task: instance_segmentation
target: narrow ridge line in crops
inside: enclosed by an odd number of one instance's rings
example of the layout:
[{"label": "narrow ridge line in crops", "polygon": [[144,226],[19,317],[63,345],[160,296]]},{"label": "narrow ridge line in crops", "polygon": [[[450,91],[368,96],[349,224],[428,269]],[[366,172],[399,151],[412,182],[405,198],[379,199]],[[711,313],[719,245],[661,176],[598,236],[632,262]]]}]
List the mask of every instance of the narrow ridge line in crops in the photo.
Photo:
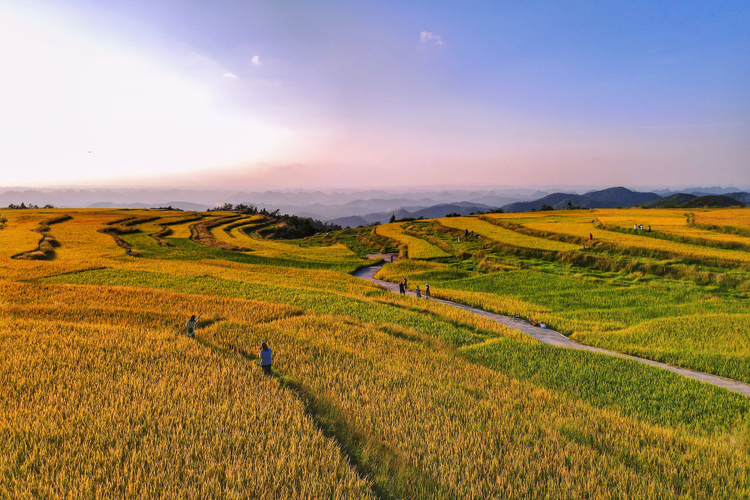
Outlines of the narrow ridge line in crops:
[{"label": "narrow ridge line in crops", "polygon": [[55,248],[60,246],[60,243],[49,233],[51,225],[57,224],[72,219],[71,215],[66,215],[40,221],[38,227],[32,230],[42,235],[37,244],[37,248],[33,250],[22,252],[11,256],[11,259],[26,260],[53,260],[56,256]]},{"label": "narrow ridge line in crops", "polygon": [[[314,397],[310,394],[297,382],[291,377],[287,376],[275,369],[273,376],[281,386],[293,393],[295,397],[303,403],[305,413],[309,416],[317,429],[327,438],[333,440],[359,477],[364,481],[370,484],[370,488],[377,500],[395,500],[396,498],[383,490],[369,478],[373,475],[371,470],[360,461],[350,446],[346,444],[347,440],[342,438],[336,431],[335,423],[327,423],[328,419],[324,416],[324,412],[319,408]],[[202,345],[223,355],[229,356],[236,355],[250,363],[256,361],[256,357],[240,347],[232,344],[223,348],[206,339],[195,336],[195,340]]]},{"label": "narrow ridge line in crops", "polygon": [[27,280],[18,280],[21,282],[37,282],[41,279],[53,278],[54,277],[84,273],[86,272],[107,269],[111,268],[108,266],[96,266],[91,268],[80,269],[47,275],[41,277],[37,277]]},{"label": "narrow ridge line in crops", "polygon": [[[738,393],[750,398],[750,384],[727,378],[702,372],[674,366],[648,359],[642,358],[578,343],[552,329],[535,327],[524,321],[443,299],[434,298],[430,299],[451,307],[455,307],[491,319],[511,328],[522,332],[542,343],[564,348],[585,350],[600,354],[620,357],[670,371],[674,373]],[[374,275],[385,265],[381,263],[364,268],[354,272],[353,276],[376,284],[394,293],[398,293],[397,284],[375,279]],[[408,295],[415,296],[414,292],[407,292]]]},{"label": "narrow ridge line in crops", "polygon": [[134,228],[123,229],[118,227],[109,227],[96,230],[99,232],[111,236],[117,245],[127,251],[130,250],[132,256],[139,256],[140,254],[138,251],[133,249],[129,243],[120,236],[126,234],[141,233],[140,229]]}]

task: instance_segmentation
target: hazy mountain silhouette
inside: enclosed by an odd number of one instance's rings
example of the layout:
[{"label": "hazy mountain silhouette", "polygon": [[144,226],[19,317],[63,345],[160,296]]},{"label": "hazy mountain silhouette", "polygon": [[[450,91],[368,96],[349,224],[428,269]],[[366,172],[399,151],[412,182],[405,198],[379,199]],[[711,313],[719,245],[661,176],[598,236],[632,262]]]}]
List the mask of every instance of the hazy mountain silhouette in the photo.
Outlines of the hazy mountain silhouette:
[{"label": "hazy mountain silhouette", "polygon": [[609,208],[624,207],[641,204],[662,198],[654,193],[647,193],[632,191],[623,187],[614,187],[598,191],[593,191],[582,195],[567,193],[555,193],[533,201],[513,203],[502,207],[505,212],[524,212],[533,209],[540,210],[543,205],[548,205],[556,209],[566,209],[569,205],[590,208]]},{"label": "hazy mountain silhouette", "polygon": [[671,208],[678,207],[698,197],[696,195],[687,193],[677,193],[642,204],[643,208]]},{"label": "hazy mountain silhouette", "polygon": [[682,204],[679,208],[691,208],[714,207],[721,207],[744,206],[744,203],[728,196],[718,195],[708,195],[706,196],[697,197]]},{"label": "hazy mountain silhouette", "polygon": [[445,217],[447,214],[454,213],[465,215],[481,211],[484,212],[495,208],[487,205],[464,202],[453,204],[442,204],[424,208],[412,207],[402,208],[391,212],[375,213],[362,216],[358,216],[344,217],[331,220],[326,222],[340,225],[343,227],[356,227],[376,223],[385,223],[389,221],[391,217],[395,215],[396,219],[413,218],[417,219],[421,217],[428,219]]}]

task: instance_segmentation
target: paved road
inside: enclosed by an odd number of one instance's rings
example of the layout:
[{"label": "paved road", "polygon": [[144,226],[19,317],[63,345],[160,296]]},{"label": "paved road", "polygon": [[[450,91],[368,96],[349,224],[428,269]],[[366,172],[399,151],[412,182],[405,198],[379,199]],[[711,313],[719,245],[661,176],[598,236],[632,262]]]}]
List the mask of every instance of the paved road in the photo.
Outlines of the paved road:
[{"label": "paved road", "polygon": [[[625,358],[667,370],[694,379],[733,391],[750,397],[750,384],[714,375],[673,366],[655,361],[628,355],[578,343],[554,330],[536,327],[523,320],[516,320],[510,317],[489,312],[447,300],[433,298],[432,300],[449,306],[459,308],[490,319],[527,334],[542,343],[567,348],[578,349]],[[354,276],[374,283],[395,293],[399,293],[398,284],[375,279],[375,274],[382,268],[383,264],[378,264],[355,271]],[[407,292],[411,297],[416,295],[412,292]]]}]

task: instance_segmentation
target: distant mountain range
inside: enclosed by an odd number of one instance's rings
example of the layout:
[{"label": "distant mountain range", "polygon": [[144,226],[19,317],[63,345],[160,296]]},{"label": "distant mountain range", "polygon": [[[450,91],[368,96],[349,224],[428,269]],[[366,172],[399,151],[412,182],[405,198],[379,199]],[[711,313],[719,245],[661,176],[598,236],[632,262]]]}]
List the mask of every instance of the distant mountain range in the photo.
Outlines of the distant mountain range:
[{"label": "distant mountain range", "polygon": [[[714,194],[699,196],[694,194],[678,193],[664,197],[652,192],[636,192],[623,187],[615,187],[602,190],[589,192],[581,195],[573,193],[553,193],[531,201],[513,202],[500,207],[506,212],[524,212],[534,210],[540,210],[546,205],[556,210],[578,207],[591,208],[610,208],[640,206],[646,208],[669,207],[725,207],[750,204],[750,192],[736,192],[725,195]],[[497,205],[465,202],[449,204],[441,204],[423,208],[406,207],[390,212],[382,212],[337,218],[327,221],[345,227],[354,227],[387,222],[393,214],[397,219],[408,218],[439,218],[451,213],[466,215],[473,212],[486,212],[497,207]]]},{"label": "distant mountain range", "polygon": [[[704,196],[700,196],[686,202],[679,206],[679,208],[691,208],[714,207],[729,207],[746,205],[746,203],[740,201],[728,195],[708,195]],[[742,193],[741,194],[746,195],[749,193]]]},{"label": "distant mountain range", "polygon": [[715,186],[713,187],[709,187],[687,188],[676,191],[667,189],[661,190],[653,190],[651,191],[663,197],[667,197],[674,194],[691,194],[697,197],[711,195],[729,195],[742,191],[735,187],[730,187],[724,188]]},{"label": "distant mountain range", "polygon": [[154,208],[170,206],[184,210],[202,211],[228,203],[253,205],[260,208],[338,224],[345,228],[387,222],[393,215],[397,218],[438,218],[450,213],[463,215],[480,211],[484,212],[500,207],[507,212],[539,211],[545,204],[555,209],[565,209],[570,207],[607,208],[642,206],[647,208],[668,207],[736,206],[750,204],[750,193],[733,188],[693,188],[680,191],[661,190],[640,193],[620,186],[606,189],[590,191],[583,194],[562,192],[552,193],[525,188],[392,191],[380,190],[323,192],[319,191],[287,191],[243,192],[220,190],[152,189],[33,189],[17,188],[0,193],[0,207],[22,203],[42,206],[49,204],[62,208]]},{"label": "distant mountain range", "polygon": [[614,187],[581,195],[566,193],[554,193],[533,201],[512,203],[501,207],[505,212],[522,212],[541,209],[544,204],[557,210],[573,207],[596,208],[610,208],[640,206],[647,208],[672,207],[688,208],[703,207],[724,207],[750,204],[750,193],[744,192],[736,192],[723,195],[716,194],[700,195],[688,193],[676,193],[664,197],[652,192],[647,193],[632,191],[623,187]]},{"label": "distant mountain range", "polygon": [[151,204],[143,203],[125,203],[101,202],[90,204],[87,208],[122,208],[135,209],[171,207],[175,209],[190,211],[205,211],[208,209],[213,207],[206,205],[194,203],[178,201],[170,201],[172,202],[156,203]]},{"label": "distant mountain range", "polygon": [[380,190],[337,190],[332,192],[312,191],[288,191],[272,190],[260,192],[216,190],[154,189],[100,189],[41,189],[15,188],[0,193],[0,207],[22,203],[42,206],[49,204],[62,208],[145,208],[166,206],[201,211],[228,203],[253,205],[260,208],[326,221],[349,216],[365,216],[388,212],[388,217],[395,211],[406,209],[411,212],[438,205],[458,203],[470,203],[495,207],[514,202],[535,199],[549,193],[539,190],[519,188],[495,189],[477,189],[392,191]]},{"label": "distant mountain range", "polygon": [[388,212],[374,213],[363,216],[352,216],[339,218],[328,221],[330,223],[337,224],[343,227],[355,227],[367,225],[375,223],[384,223],[389,221],[393,215],[396,219],[413,218],[440,218],[452,213],[457,213],[461,215],[465,215],[478,212],[485,212],[494,208],[488,205],[465,202],[451,204],[444,204],[436,205],[424,208],[401,208],[392,212]]},{"label": "distant mountain range", "polygon": [[643,204],[662,198],[657,194],[632,191],[623,187],[614,187],[598,191],[593,191],[582,195],[567,193],[555,193],[533,201],[512,203],[502,207],[505,212],[522,212],[541,209],[544,204],[556,209],[564,209],[570,206],[578,206],[588,208],[609,208],[624,207]]}]

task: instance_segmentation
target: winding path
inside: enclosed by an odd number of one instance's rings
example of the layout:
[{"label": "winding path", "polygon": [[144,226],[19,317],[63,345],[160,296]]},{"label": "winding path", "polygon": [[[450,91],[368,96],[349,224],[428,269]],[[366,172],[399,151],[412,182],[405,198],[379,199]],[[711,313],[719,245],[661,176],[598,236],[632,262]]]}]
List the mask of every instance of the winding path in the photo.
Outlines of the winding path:
[{"label": "winding path", "polygon": [[[459,308],[490,319],[509,327],[520,331],[534,338],[542,343],[560,347],[577,349],[624,358],[670,371],[686,377],[727,389],[750,397],[750,384],[714,375],[682,368],[651,360],[628,355],[578,343],[554,330],[536,327],[525,321],[489,312],[447,300],[432,298],[431,300],[453,307]],[[399,293],[398,284],[376,279],[373,277],[385,265],[381,263],[360,269],[353,274],[354,276],[374,283],[394,293]],[[408,295],[415,296],[415,292],[407,292]]]}]

